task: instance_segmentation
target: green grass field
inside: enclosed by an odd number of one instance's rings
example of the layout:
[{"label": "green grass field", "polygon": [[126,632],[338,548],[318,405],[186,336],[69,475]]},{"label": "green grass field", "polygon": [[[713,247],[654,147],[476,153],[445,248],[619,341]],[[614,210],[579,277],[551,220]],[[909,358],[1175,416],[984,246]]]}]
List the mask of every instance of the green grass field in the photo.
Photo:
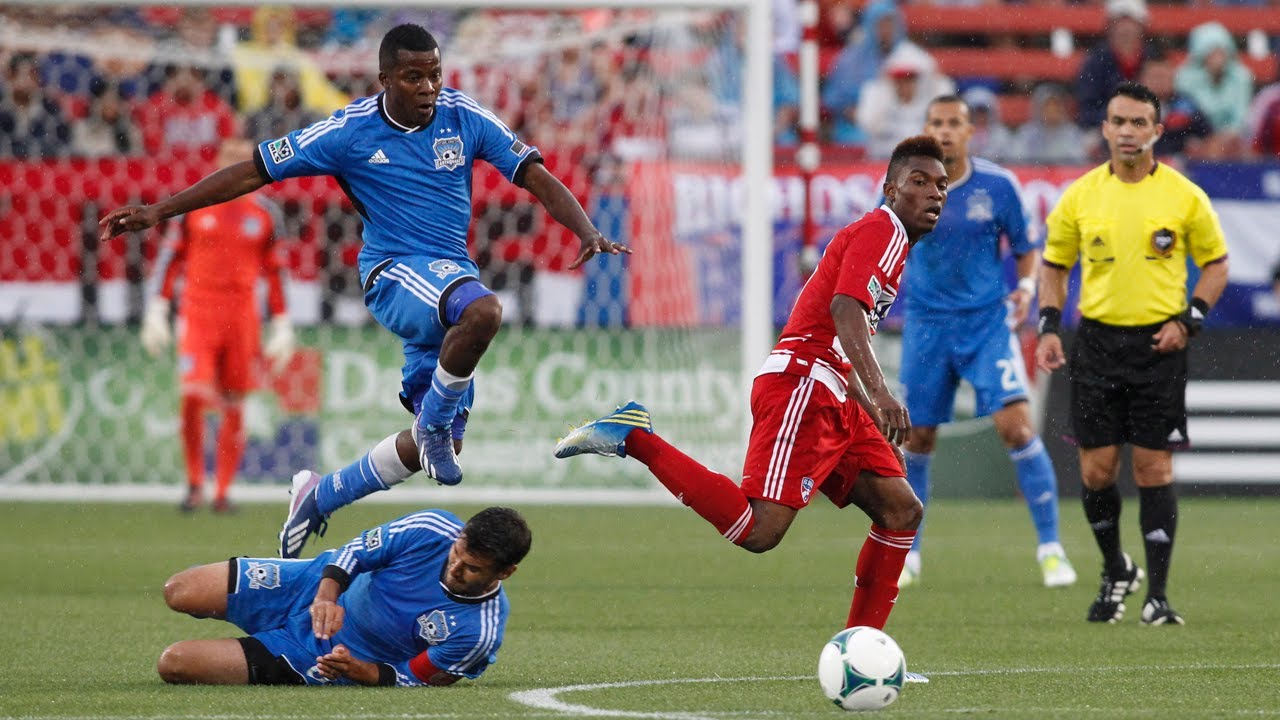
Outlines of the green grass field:
[{"label": "green grass field", "polygon": [[[821,695],[814,673],[820,646],[843,625],[851,589],[853,564],[868,524],[857,510],[838,512],[820,502],[805,510],[780,548],[759,557],[731,547],[690,511],[678,508],[522,507],[534,530],[534,551],[507,585],[513,609],[499,663],[478,681],[443,689],[169,687],[158,680],[153,667],[160,650],[178,638],[236,636],[232,625],[177,615],[164,607],[160,591],[167,576],[187,566],[237,555],[272,555],[281,507],[251,506],[235,517],[181,517],[167,505],[0,504],[0,614],[6,629],[0,660],[0,718],[506,718],[510,717],[833,718],[843,715]],[[910,669],[931,674],[930,685],[911,685],[884,714],[903,717],[1064,718],[1204,718],[1280,716],[1280,502],[1273,500],[1184,500],[1169,598],[1189,623],[1183,628],[1147,628],[1137,622],[1138,599],[1120,626],[1091,626],[1082,619],[1096,588],[1097,552],[1073,498],[1063,504],[1064,540],[1083,579],[1075,588],[1053,591],[1040,588],[1026,512],[1019,503],[939,501],[932,506],[922,585],[904,591],[886,630],[904,647]],[[360,530],[417,508],[364,504],[338,514],[321,546],[340,545]],[[1124,517],[1126,548],[1141,562],[1136,502],[1128,501]],[[477,508],[456,507],[464,518]]]}]

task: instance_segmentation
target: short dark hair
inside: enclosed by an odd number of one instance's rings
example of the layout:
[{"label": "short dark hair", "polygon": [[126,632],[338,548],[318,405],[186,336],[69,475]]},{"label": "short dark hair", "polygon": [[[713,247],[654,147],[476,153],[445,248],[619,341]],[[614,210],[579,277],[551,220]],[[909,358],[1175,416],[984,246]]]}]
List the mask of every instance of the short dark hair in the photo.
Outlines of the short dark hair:
[{"label": "short dark hair", "polygon": [[1161,106],[1159,98],[1146,86],[1132,81],[1125,81],[1118,84],[1113,91],[1110,99],[1121,96],[1127,97],[1153,106],[1155,113],[1154,122],[1161,123]]},{"label": "short dark hair", "polygon": [[938,96],[932,99],[926,107],[926,115],[933,106],[940,104],[946,104],[957,103],[965,106],[966,111],[971,111],[969,104],[962,96],[953,93]]},{"label": "short dark hair", "polygon": [[469,552],[492,559],[499,567],[504,568],[519,564],[527,554],[531,545],[531,531],[522,516],[514,509],[503,507],[490,507],[473,515],[466,523],[461,532],[466,541],[466,547]]},{"label": "short dark hair", "polygon": [[439,44],[431,33],[420,25],[409,23],[405,23],[394,27],[385,34],[379,49],[379,71],[386,72],[392,70],[396,65],[398,58],[398,53],[402,50],[413,52],[429,52],[439,48]]},{"label": "short dark hair", "polygon": [[913,157],[929,157],[945,164],[945,159],[941,145],[932,137],[925,135],[917,135],[901,141],[895,148],[891,156],[886,174],[887,181],[892,182],[907,160]]}]

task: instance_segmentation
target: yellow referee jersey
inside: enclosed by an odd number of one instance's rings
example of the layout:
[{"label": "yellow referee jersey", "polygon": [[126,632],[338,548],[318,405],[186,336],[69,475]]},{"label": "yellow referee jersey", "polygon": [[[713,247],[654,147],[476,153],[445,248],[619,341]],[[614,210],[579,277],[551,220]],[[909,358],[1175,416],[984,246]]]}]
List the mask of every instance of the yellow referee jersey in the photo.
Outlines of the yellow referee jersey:
[{"label": "yellow referee jersey", "polygon": [[1199,267],[1227,256],[1227,247],[1219,221],[1205,192],[1170,166],[1161,163],[1138,183],[1125,183],[1115,177],[1108,162],[1071,183],[1047,219],[1047,238],[1043,260],[1069,269],[1079,260],[1082,265],[1081,313],[1085,317],[1111,325],[1136,326],[1160,323],[1180,313],[1187,307],[1187,253]]}]

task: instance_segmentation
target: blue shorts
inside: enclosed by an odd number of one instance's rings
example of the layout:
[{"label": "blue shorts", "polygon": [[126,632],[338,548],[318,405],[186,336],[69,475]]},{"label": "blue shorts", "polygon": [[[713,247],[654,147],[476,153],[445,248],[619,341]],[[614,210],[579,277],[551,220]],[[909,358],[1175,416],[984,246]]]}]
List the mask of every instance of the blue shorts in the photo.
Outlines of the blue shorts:
[{"label": "blue shorts", "polygon": [[226,620],[236,625],[262,643],[272,656],[283,658],[307,684],[333,684],[314,671],[315,658],[330,651],[332,642],[314,638],[309,611],[324,568],[337,552],[330,550],[313,559],[235,558],[233,564],[235,574],[229,588]]},{"label": "blue shorts", "polygon": [[402,372],[402,395],[407,406],[416,406],[430,385],[433,372],[438,362],[440,347],[448,328],[457,322],[465,308],[477,299],[494,293],[478,281],[478,269],[474,262],[446,260],[424,256],[405,256],[385,259],[373,265],[363,277],[366,307],[381,325],[396,334],[402,340],[405,362]]},{"label": "blue shorts", "polygon": [[911,422],[914,426],[933,427],[952,421],[955,395],[960,378],[969,382],[976,392],[976,416],[987,416],[1014,402],[1027,399],[1029,385],[1022,353],[1007,323],[1007,308],[1002,304],[992,308],[960,313],[936,314],[909,314],[904,323],[900,377]]}]

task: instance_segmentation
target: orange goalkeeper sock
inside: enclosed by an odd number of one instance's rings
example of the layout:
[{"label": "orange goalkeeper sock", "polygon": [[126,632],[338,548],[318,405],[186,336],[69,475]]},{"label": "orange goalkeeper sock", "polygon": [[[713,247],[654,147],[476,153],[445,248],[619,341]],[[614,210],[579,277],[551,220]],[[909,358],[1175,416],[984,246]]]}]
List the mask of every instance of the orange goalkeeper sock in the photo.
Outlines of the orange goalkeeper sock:
[{"label": "orange goalkeeper sock", "polygon": [[193,394],[185,394],[180,401],[180,431],[189,488],[198,490],[203,487],[205,468],[203,449],[203,419],[204,403],[201,398]]},{"label": "orange goalkeeper sock", "polygon": [[245,447],[245,438],[243,428],[242,406],[238,403],[228,405],[224,408],[221,426],[218,432],[215,470],[216,478],[216,489],[215,502],[225,500],[244,453]]}]

